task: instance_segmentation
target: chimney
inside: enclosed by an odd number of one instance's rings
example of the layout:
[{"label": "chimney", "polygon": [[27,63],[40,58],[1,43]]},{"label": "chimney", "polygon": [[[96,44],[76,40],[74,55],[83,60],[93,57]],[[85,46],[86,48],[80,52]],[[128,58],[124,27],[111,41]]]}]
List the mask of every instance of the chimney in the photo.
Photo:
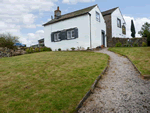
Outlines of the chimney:
[{"label": "chimney", "polygon": [[53,20],[53,16],[51,16],[51,20]]},{"label": "chimney", "polygon": [[57,19],[61,17],[61,10],[60,12],[59,7],[58,5],[57,10],[55,10],[54,15],[55,18]]}]

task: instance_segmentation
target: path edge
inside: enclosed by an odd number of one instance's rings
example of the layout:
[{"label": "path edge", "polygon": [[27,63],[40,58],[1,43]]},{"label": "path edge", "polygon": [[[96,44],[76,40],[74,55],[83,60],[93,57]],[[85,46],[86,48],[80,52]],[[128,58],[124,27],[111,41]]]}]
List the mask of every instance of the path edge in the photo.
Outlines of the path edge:
[{"label": "path edge", "polygon": [[90,89],[81,100],[77,106],[75,110],[75,113],[78,113],[78,110],[81,108],[83,104],[90,95],[91,94],[92,94],[98,82],[102,77],[103,74],[104,76],[104,74],[107,70],[109,66],[110,60],[110,55],[107,62],[107,65],[103,71],[97,78],[92,85]]},{"label": "path edge", "polygon": [[150,77],[144,76],[135,65],[130,59],[128,56],[118,53],[108,49],[108,51],[110,51],[116,54],[118,54],[127,58],[131,63],[136,70],[137,71],[139,72],[140,76],[144,79],[150,79]]}]

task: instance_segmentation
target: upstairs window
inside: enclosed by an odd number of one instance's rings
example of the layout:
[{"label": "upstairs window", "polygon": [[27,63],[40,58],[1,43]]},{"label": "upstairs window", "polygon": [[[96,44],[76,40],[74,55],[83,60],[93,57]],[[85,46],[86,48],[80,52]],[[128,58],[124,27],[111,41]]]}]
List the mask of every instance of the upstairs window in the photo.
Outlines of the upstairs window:
[{"label": "upstairs window", "polygon": [[96,19],[99,23],[100,21],[100,15],[96,10]]},{"label": "upstairs window", "polygon": [[70,30],[68,31],[67,32],[67,39],[71,39],[75,38],[75,35],[74,30]]},{"label": "upstairs window", "polygon": [[117,19],[117,25],[120,29],[121,27],[121,21],[118,17]]},{"label": "upstairs window", "polygon": [[54,40],[55,42],[60,41],[60,33],[55,33],[54,36]]}]

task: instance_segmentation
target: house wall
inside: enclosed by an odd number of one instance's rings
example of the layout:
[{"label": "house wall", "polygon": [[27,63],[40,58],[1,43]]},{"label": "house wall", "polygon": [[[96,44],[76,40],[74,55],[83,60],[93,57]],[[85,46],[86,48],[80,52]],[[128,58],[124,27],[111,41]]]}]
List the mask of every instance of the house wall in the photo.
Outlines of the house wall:
[{"label": "house wall", "polygon": [[[102,45],[102,32],[100,31],[104,30],[106,35],[106,26],[105,21],[98,6],[96,6],[96,7],[92,9],[89,13],[91,14],[91,34],[92,44],[92,48],[94,48],[98,46]],[[96,19],[96,10],[100,15],[100,21],[99,23]],[[105,35],[105,44],[107,47],[107,38]]]},{"label": "house wall", "polygon": [[[90,46],[90,30],[89,15],[87,14],[85,15],[84,15],[77,17],[69,19],[48,25],[44,27],[44,35],[45,41],[44,39],[45,46],[50,47],[51,47],[53,51],[56,49],[61,48],[63,50],[69,49],[73,47],[77,48],[78,47],[84,47],[86,50],[88,46],[89,48]],[[78,29],[78,38],[70,40],[63,40],[59,42],[51,42],[51,33],[57,31],[65,29],[75,28],[76,26]]]},{"label": "house wall", "polygon": [[104,18],[106,23],[106,27],[107,37],[107,46],[110,47],[112,46],[112,26],[111,19],[111,15],[105,15]]},{"label": "house wall", "polygon": [[[125,36],[122,32],[122,27],[123,23],[125,23],[124,19],[118,7],[111,15],[112,23],[112,37],[115,37],[126,38],[126,34]],[[117,19],[118,17],[121,21],[121,27],[120,29],[117,25]],[[125,24],[125,26],[126,26],[126,25]]]}]

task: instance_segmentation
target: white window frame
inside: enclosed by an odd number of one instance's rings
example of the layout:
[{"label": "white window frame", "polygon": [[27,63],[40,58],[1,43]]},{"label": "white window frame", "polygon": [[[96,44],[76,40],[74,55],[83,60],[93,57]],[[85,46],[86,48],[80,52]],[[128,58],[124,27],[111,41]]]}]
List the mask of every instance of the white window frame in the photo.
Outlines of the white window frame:
[{"label": "white window frame", "polygon": [[99,23],[100,21],[100,13],[96,11],[96,19]]},{"label": "white window frame", "polygon": [[[67,39],[74,39],[75,37],[75,31],[73,30],[68,30],[67,33]],[[74,35],[73,37],[73,33],[74,31]],[[70,33],[70,34],[69,35],[69,33]]]},{"label": "white window frame", "polygon": [[60,33],[54,33],[54,40],[55,42],[60,41]]}]

